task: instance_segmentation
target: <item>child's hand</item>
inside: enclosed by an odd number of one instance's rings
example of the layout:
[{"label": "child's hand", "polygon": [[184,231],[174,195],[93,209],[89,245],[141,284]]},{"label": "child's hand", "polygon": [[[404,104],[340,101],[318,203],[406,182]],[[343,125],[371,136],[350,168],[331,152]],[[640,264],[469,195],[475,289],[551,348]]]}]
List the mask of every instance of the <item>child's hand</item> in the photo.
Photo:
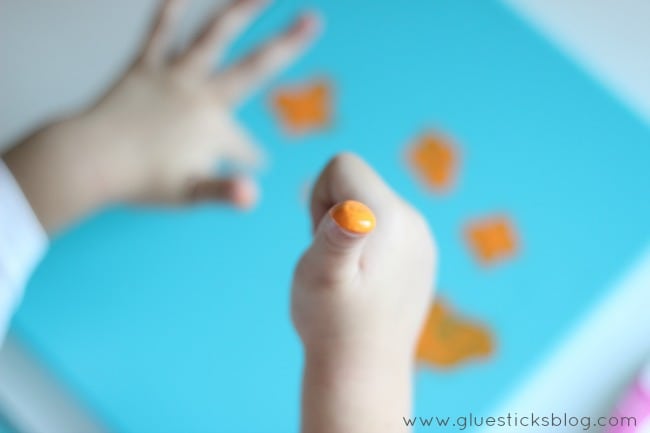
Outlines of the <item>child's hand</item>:
[{"label": "child's hand", "polygon": [[[340,155],[330,162],[315,185],[312,198],[311,213],[315,234],[313,243],[300,260],[294,276],[292,299],[293,320],[305,347],[306,362],[303,416],[303,431],[366,432],[400,431],[403,427],[401,417],[409,415],[410,378],[414,349],[432,295],[436,258],[435,246],[426,222],[419,213],[394,193],[369,166],[353,155]],[[376,215],[376,228],[366,235],[351,234],[342,229],[332,218],[330,208],[345,200],[355,200],[366,204]]]},{"label": "child's hand", "polygon": [[[294,278],[292,312],[296,327],[308,351],[329,352],[333,354],[361,350],[374,355],[374,351],[381,350],[410,359],[426,312],[429,308],[434,280],[435,253],[433,241],[426,222],[419,213],[394,193],[370,167],[354,155],[344,154],[336,157],[326,166],[314,187],[311,202],[311,217],[315,232],[314,241],[298,263]],[[366,204],[376,216],[376,228],[366,235],[349,233],[336,223],[329,212],[332,207],[346,200],[355,200]]]},{"label": "child's hand", "polygon": [[120,140],[110,151],[126,162],[124,166],[132,177],[125,189],[136,199],[170,202],[184,201],[197,195],[209,195],[212,190],[216,198],[236,201],[237,197],[221,196],[226,191],[218,187],[221,182],[212,178],[217,162],[225,160],[247,166],[259,163],[260,151],[245,129],[232,116],[233,108],[252,91],[292,61],[302,52],[316,31],[317,22],[314,16],[303,16],[281,35],[267,42],[248,57],[213,71],[214,62],[224,57],[226,49],[263,9],[267,2],[263,0],[235,0],[219,12],[184,50],[173,54],[169,52],[170,38],[183,1],[170,0],[163,6],[138,59],[127,73],[89,113],[90,117],[118,131]]},{"label": "child's hand", "polygon": [[306,48],[318,29],[318,21],[312,14],[301,17],[281,34],[265,43],[252,53],[232,64],[213,70],[214,60],[223,58],[227,48],[263,9],[267,0],[237,0],[219,9],[189,45],[179,52],[172,53],[170,49],[174,26],[181,12],[183,0],[166,0],[161,8],[143,48],[133,65],[93,107],[42,129],[8,152],[4,158],[45,227],[50,231],[108,202],[123,201],[179,203],[202,199],[224,200],[243,207],[253,205],[257,188],[251,179],[239,176],[227,179],[214,178],[217,163],[226,161],[237,167],[254,165],[260,162],[260,152],[244,127],[238,124],[232,115],[235,106],[262,83],[294,60]]}]

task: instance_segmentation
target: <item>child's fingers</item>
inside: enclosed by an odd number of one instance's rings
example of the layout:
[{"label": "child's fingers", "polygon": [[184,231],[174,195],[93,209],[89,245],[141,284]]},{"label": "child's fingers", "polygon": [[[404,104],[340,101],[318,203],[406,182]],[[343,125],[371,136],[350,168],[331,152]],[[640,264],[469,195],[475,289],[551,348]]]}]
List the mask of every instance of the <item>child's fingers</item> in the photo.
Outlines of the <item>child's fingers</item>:
[{"label": "child's fingers", "polygon": [[151,29],[142,50],[142,60],[149,65],[157,66],[163,63],[167,52],[168,45],[174,25],[177,21],[182,11],[185,0],[165,0],[159,9],[156,17],[153,22]]},{"label": "child's fingers", "polygon": [[362,203],[354,201],[345,201],[334,206],[324,215],[315,234],[314,240],[307,254],[307,259],[318,264],[313,270],[316,274],[322,272],[322,279],[333,285],[342,284],[349,284],[356,276],[360,268],[360,262],[366,237],[375,228],[375,218],[373,212]]},{"label": "child's fingers", "polygon": [[358,156],[350,153],[342,153],[331,159],[321,173],[312,190],[310,205],[313,229],[315,230],[324,216],[333,205],[345,200],[357,200],[366,204],[372,208],[374,212],[380,214],[384,208],[392,206],[395,195],[376,172]]},{"label": "child's fingers", "polygon": [[202,69],[209,69],[215,58],[221,59],[227,48],[233,41],[251,22],[259,13],[267,2],[266,0],[235,0],[224,7],[221,7],[215,15],[198,34],[178,60],[179,64],[189,65],[193,68]]},{"label": "child's fingers", "polygon": [[318,31],[320,24],[319,18],[313,14],[305,14],[293,23],[288,29],[218,75],[215,79],[217,93],[227,102],[233,104],[239,102],[248,94],[292,62],[302,53]]},{"label": "child's fingers", "polygon": [[251,178],[242,176],[236,176],[229,178],[207,179],[197,182],[190,196],[190,201],[218,201],[227,202],[241,209],[250,209],[255,205],[258,199],[259,193],[257,185]]}]

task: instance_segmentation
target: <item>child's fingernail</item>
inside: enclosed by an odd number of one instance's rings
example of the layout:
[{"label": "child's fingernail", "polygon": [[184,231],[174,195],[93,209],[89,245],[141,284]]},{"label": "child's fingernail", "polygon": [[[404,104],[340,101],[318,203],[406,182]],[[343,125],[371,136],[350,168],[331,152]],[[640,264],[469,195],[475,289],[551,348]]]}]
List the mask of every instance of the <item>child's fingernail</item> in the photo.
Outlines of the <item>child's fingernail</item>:
[{"label": "child's fingernail", "polygon": [[335,205],[330,211],[330,215],[340,228],[355,234],[366,234],[372,231],[376,225],[376,220],[374,215],[370,208],[360,202],[352,200],[348,200]]},{"label": "child's fingernail", "polygon": [[233,188],[231,193],[232,203],[237,207],[243,210],[251,209],[257,203],[259,195],[259,191],[254,181],[248,178],[240,178],[233,184]]}]

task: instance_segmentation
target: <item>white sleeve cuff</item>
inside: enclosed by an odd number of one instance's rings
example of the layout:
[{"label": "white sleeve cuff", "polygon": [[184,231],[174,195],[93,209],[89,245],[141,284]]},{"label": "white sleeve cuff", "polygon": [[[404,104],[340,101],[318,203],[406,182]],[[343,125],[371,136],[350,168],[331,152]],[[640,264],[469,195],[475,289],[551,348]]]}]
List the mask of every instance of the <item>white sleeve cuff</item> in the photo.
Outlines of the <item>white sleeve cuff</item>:
[{"label": "white sleeve cuff", "polygon": [[0,344],[2,343],[10,322],[11,316],[22,298],[23,290],[29,279],[30,275],[42,257],[48,245],[47,235],[31,208],[27,200],[7,167],[0,158]]}]

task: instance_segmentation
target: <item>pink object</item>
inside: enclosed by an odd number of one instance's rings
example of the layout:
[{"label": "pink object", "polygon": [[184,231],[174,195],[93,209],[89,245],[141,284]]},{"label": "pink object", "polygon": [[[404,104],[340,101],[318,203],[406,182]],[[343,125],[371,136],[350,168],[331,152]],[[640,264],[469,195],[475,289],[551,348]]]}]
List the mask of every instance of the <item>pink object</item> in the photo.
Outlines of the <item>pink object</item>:
[{"label": "pink object", "polygon": [[608,433],[650,433],[650,363],[643,370],[631,388],[617,407],[612,417],[621,423],[622,417],[632,417],[636,418],[636,426],[621,425],[610,427],[605,431]]}]

